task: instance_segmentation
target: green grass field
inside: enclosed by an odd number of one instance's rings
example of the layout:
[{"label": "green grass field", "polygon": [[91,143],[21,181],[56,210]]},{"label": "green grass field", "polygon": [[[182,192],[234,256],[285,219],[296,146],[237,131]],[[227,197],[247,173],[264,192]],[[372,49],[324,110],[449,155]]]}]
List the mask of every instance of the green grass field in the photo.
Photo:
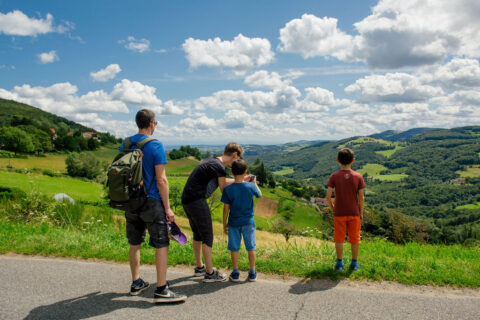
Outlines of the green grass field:
[{"label": "green grass field", "polygon": [[357,171],[362,174],[368,173],[368,176],[376,176],[380,174],[380,172],[387,170],[388,170],[385,166],[378,164],[367,164]]},{"label": "green grass field", "polygon": [[384,181],[399,181],[409,176],[408,175],[401,173],[403,174],[392,174],[380,175],[374,176],[374,179]]},{"label": "green grass field", "polygon": [[193,158],[194,157],[188,157],[190,158],[186,158],[175,160],[171,160],[167,163],[166,168],[168,174],[177,175],[189,175],[194,168],[198,165],[199,161]]},{"label": "green grass field", "polygon": [[284,169],[273,172],[274,175],[283,175],[292,174],[294,173],[294,169],[289,167],[284,167],[282,168]]},{"label": "green grass field", "polygon": [[394,149],[385,150],[381,151],[376,151],[377,154],[380,154],[386,157],[387,158],[391,157],[395,152],[399,150],[404,148],[405,147],[401,146],[397,143],[391,143],[396,146],[395,147]]},{"label": "green grass field", "polygon": [[476,202],[478,203],[464,205],[456,207],[455,209],[469,209],[471,210],[476,209],[480,209],[480,202]]},{"label": "green grass field", "polygon": [[369,137],[359,137],[358,139],[352,140],[345,144],[340,145],[336,148],[340,149],[344,148],[348,145],[351,148],[355,148],[355,146],[369,142],[374,142],[387,145],[391,145],[393,143],[390,141]]},{"label": "green grass field", "polygon": [[27,192],[35,191],[52,197],[57,193],[65,193],[72,197],[73,199],[85,202],[95,202],[102,201],[103,195],[104,193],[102,185],[94,182],[88,182],[66,177],[52,177],[35,174],[24,174],[9,172],[0,172],[0,186],[5,187],[13,187]]},{"label": "green grass field", "polygon": [[[40,169],[48,169],[58,173],[66,173],[66,169],[65,160],[68,155],[67,153],[51,153],[41,157],[33,156],[29,156],[25,159],[19,158],[0,158],[0,168],[11,167],[18,169],[24,168],[33,169],[37,168]],[[85,151],[94,155],[101,161],[106,161],[110,163],[118,152],[118,146],[108,146],[102,147],[95,151]]]},{"label": "green grass field", "polygon": [[363,174],[367,173],[369,177],[376,180],[387,181],[399,181],[407,177],[408,177],[408,175],[403,173],[387,174],[382,175],[379,173],[388,169],[382,165],[378,164],[367,164],[357,171],[362,174]]},{"label": "green grass field", "polygon": [[35,168],[44,169],[48,169],[58,173],[62,172],[66,172],[65,159],[68,156],[65,154],[49,154],[44,157],[37,157],[31,156],[26,159],[16,158],[0,158],[0,167],[27,168],[31,169]]},{"label": "green grass field", "polygon": [[466,171],[457,171],[456,173],[460,174],[461,177],[468,178],[473,178],[480,177],[480,166],[477,165],[475,166],[468,167]]}]

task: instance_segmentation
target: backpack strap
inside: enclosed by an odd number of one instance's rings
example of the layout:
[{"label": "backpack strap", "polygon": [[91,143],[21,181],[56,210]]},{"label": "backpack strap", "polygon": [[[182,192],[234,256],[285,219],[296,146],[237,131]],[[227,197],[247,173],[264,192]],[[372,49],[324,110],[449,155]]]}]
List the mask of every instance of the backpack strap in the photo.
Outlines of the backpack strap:
[{"label": "backpack strap", "polygon": [[123,151],[125,151],[129,150],[132,144],[131,139],[131,137],[126,137],[128,138],[125,138],[123,145]]},{"label": "backpack strap", "polygon": [[[147,137],[142,140],[135,143],[132,143],[136,145],[138,149],[142,149],[146,144],[157,139],[155,139],[151,137]],[[145,185],[143,186],[147,196],[148,198],[148,195],[153,184],[156,179],[152,179],[149,186],[147,190],[145,190]]]},{"label": "backpack strap", "polygon": [[137,146],[137,148],[141,149],[148,143],[154,140],[156,140],[156,139],[151,137],[147,137],[142,140],[135,143]]}]

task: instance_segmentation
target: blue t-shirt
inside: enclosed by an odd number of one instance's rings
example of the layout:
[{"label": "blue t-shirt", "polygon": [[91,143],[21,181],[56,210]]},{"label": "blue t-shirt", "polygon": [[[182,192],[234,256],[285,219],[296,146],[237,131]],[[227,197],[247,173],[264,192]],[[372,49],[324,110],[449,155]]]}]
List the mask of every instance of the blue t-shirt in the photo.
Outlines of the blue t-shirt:
[{"label": "blue t-shirt", "polygon": [[[162,200],[157,186],[155,172],[155,166],[161,164],[165,164],[168,162],[167,159],[163,144],[159,141],[155,140],[151,141],[144,146],[142,150],[143,153],[142,166],[143,181],[146,191],[152,182],[152,184],[148,196],[158,200]],[[138,142],[148,137],[149,136],[141,134],[137,134],[129,138],[131,142]],[[123,142],[119,150],[122,151],[123,149]],[[133,145],[132,148],[136,148]]]},{"label": "blue t-shirt", "polygon": [[253,206],[254,208],[253,196],[260,197],[260,193],[255,184],[250,182],[245,182],[241,183],[233,183],[225,187],[222,196],[221,201],[226,204],[230,205],[230,211],[228,219],[228,226],[237,227],[248,225],[254,225],[254,213]]}]

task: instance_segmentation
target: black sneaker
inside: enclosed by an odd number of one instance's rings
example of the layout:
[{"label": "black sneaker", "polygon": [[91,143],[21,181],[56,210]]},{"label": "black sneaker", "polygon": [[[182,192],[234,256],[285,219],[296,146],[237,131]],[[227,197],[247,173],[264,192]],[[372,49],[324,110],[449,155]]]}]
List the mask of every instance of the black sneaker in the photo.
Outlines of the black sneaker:
[{"label": "black sneaker", "polygon": [[169,289],[168,283],[166,287],[163,291],[159,292],[157,286],[157,290],[154,293],[153,303],[170,303],[184,301],[187,299],[187,296],[182,294],[178,294]]},{"label": "black sneaker", "polygon": [[204,282],[219,282],[226,281],[227,279],[227,275],[222,273],[219,273],[217,269],[215,268],[213,268],[213,273],[211,274],[205,273],[205,275],[203,281]]},{"label": "black sneaker", "polygon": [[135,285],[132,283],[130,291],[130,295],[134,296],[138,295],[149,287],[150,284],[142,279],[140,278],[141,281],[139,285]]},{"label": "black sneaker", "polygon": [[194,275],[195,277],[204,276],[206,272],[206,269],[204,264],[202,267],[195,267],[194,270]]}]

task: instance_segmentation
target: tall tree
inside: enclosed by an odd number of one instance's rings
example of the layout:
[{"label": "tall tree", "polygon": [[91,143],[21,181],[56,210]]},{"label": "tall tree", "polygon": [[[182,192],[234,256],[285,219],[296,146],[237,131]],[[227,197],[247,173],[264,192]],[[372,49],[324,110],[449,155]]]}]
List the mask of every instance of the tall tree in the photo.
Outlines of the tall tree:
[{"label": "tall tree", "polygon": [[34,151],[34,145],[31,136],[27,133],[20,129],[13,127],[2,127],[0,130],[0,148],[5,150],[12,151],[17,155],[17,152],[22,153],[29,153]]}]

